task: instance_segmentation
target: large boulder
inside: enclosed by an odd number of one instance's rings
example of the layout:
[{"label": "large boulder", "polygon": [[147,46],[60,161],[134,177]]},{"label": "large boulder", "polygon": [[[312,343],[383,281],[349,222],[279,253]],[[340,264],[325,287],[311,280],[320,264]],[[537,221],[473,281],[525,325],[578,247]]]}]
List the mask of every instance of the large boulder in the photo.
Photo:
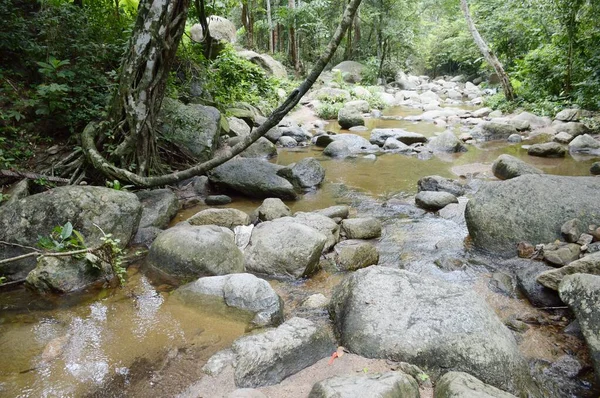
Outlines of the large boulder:
[{"label": "large boulder", "polygon": [[383,374],[334,376],[316,383],[311,390],[308,398],[355,398],[359,397],[380,398],[420,398],[418,383],[410,376],[401,372],[388,372]]},{"label": "large boulder", "polygon": [[555,290],[549,289],[537,282],[537,277],[542,273],[554,269],[542,262],[523,259],[514,259],[512,260],[507,260],[509,266],[516,268],[516,273],[517,286],[521,292],[525,295],[532,305],[536,307],[557,307],[563,305]]},{"label": "large boulder", "polygon": [[[225,18],[212,15],[205,19],[207,20],[209,33],[212,39],[218,42],[224,41],[230,43],[235,43],[236,39],[236,29],[233,23]],[[193,41],[198,42],[204,41],[204,36],[201,24],[194,24],[190,30],[190,34]]]},{"label": "large boulder", "polygon": [[284,166],[279,166],[260,159],[233,159],[210,171],[209,177],[210,181],[218,186],[238,192],[248,196],[257,198],[278,197],[284,199],[296,199],[297,195],[292,184],[283,178],[276,174]]},{"label": "large boulder", "polygon": [[136,194],[142,205],[142,215],[138,228],[155,227],[163,229],[166,228],[171,220],[176,214],[179,209],[179,203],[175,194],[169,189],[158,189],[154,190],[139,191]]},{"label": "large boulder", "polygon": [[327,237],[327,240],[322,251],[329,251],[339,240],[340,226],[330,218],[322,214],[314,213],[298,212],[292,217],[277,218],[276,222],[293,222],[308,226],[308,227],[312,228]]},{"label": "large boulder", "polygon": [[220,112],[215,108],[198,104],[192,104],[186,105],[176,100],[165,98],[162,103],[158,118],[159,122],[158,129],[162,137],[173,144],[193,158],[201,162],[211,159],[218,143],[218,139],[220,134]]},{"label": "large boulder", "polygon": [[484,383],[476,378],[464,372],[448,372],[437,381],[436,385],[434,398],[516,398],[515,396]]},{"label": "large boulder", "polygon": [[250,218],[247,213],[237,209],[231,208],[211,208],[200,211],[187,220],[189,224],[197,226],[204,225],[214,225],[233,229],[237,226],[250,224]]},{"label": "large boulder", "polygon": [[600,252],[595,252],[560,268],[550,269],[538,275],[537,282],[550,289],[558,290],[561,282],[566,276],[579,273],[589,275],[596,275],[600,276]]},{"label": "large boulder", "polygon": [[259,54],[253,51],[247,50],[239,51],[237,55],[257,65],[261,68],[268,74],[273,76],[277,78],[287,78],[287,72],[285,68],[282,63],[276,60],[268,54]]},{"label": "large boulder", "polygon": [[569,144],[569,151],[572,153],[580,153],[594,155],[600,154],[600,142],[588,134],[584,134],[576,137]]},{"label": "large boulder", "polygon": [[561,111],[555,116],[556,120],[564,122],[575,122],[579,121],[581,117],[581,113],[582,113],[580,109],[565,109]]},{"label": "large boulder", "polygon": [[361,114],[356,111],[352,109],[347,108],[343,108],[339,110],[337,119],[339,124],[342,129],[349,129],[356,126],[364,126],[365,121]]},{"label": "large boulder", "polygon": [[482,125],[482,134],[486,140],[505,140],[510,136],[514,134],[518,134],[517,128],[507,123],[487,122]]},{"label": "large boulder", "polygon": [[466,152],[467,150],[462,141],[458,139],[452,131],[446,131],[438,136],[434,137],[429,141],[428,146],[430,148],[435,152],[446,152],[451,153]]},{"label": "large boulder", "polygon": [[332,70],[339,70],[342,74],[344,81],[351,83],[359,83],[362,79],[362,74],[366,68],[364,65],[355,61],[351,61],[347,60],[340,63],[333,67]]},{"label": "large boulder", "polygon": [[[250,158],[269,159],[273,158],[277,156],[277,147],[271,141],[264,137],[261,137],[238,155],[243,158]],[[234,137],[229,140],[228,143],[230,146],[234,146],[241,141],[242,137]]]},{"label": "large boulder", "polygon": [[494,252],[507,257],[516,255],[516,243],[524,241],[534,244],[551,242],[561,237],[561,227],[567,220],[578,218],[585,226],[597,223],[600,212],[600,203],[597,199],[597,195],[600,190],[600,180],[593,177],[570,177],[543,175],[525,175],[507,181],[483,183],[479,190],[467,204],[465,215],[470,235],[477,248]]},{"label": "large boulder", "polygon": [[510,331],[505,327],[490,307],[472,291],[435,279],[392,268],[374,266],[357,271],[344,279],[334,290],[330,307],[330,311],[340,343],[354,353],[370,358],[382,358],[414,364],[435,375],[448,371],[461,371],[470,373],[485,382],[505,390],[525,395],[529,393],[536,394],[527,366]]},{"label": "large boulder", "polygon": [[418,143],[423,143],[427,142],[427,138],[421,134],[417,133],[409,132],[405,130],[398,128],[388,128],[386,129],[373,129],[370,136],[370,143],[378,145],[383,146],[388,138],[394,138],[399,141],[407,145]]},{"label": "large boulder", "polygon": [[171,295],[186,303],[203,308],[215,305],[224,305],[242,310],[253,314],[252,323],[257,326],[279,325],[283,320],[283,302],[267,281],[250,274],[243,273],[220,276],[204,277],[176,289]]},{"label": "large boulder", "polygon": [[543,171],[517,158],[507,154],[504,154],[499,156],[497,160],[492,165],[492,171],[495,177],[502,180],[506,180],[518,177],[522,175],[531,174],[544,174]]},{"label": "large boulder", "polygon": [[[102,243],[103,232],[119,240],[122,247],[127,245],[137,229],[142,213],[142,209],[139,199],[132,193],[99,187],[85,186],[67,186],[53,189],[46,192],[26,197],[7,205],[0,207],[0,240],[24,246],[36,246],[40,236],[45,237],[49,236],[55,227],[64,225],[68,222],[84,236],[87,247],[95,247]],[[23,279],[36,265],[35,257],[25,259],[0,265],[0,274],[10,280]],[[30,251],[16,246],[0,245],[0,260],[24,254]]]},{"label": "large boulder", "polygon": [[153,243],[147,257],[148,264],[169,275],[186,278],[193,277],[223,275],[244,272],[243,254],[235,244],[233,232],[226,228],[215,226],[192,226],[188,224],[182,224],[161,233]]},{"label": "large boulder", "polygon": [[600,301],[600,276],[595,276],[583,274],[575,274],[566,277],[561,283],[559,287],[559,294],[563,301],[568,304],[575,314],[590,351],[595,369],[596,377],[600,381],[600,306],[597,305]]},{"label": "large boulder", "polygon": [[319,186],[323,181],[325,177],[325,169],[316,158],[308,157],[310,158],[305,158],[278,171],[278,174],[290,181],[293,185],[303,189],[310,189]]},{"label": "large boulder", "polygon": [[303,318],[291,318],[277,328],[262,333],[242,337],[234,342],[231,349],[235,355],[235,366],[234,379],[237,387],[258,387],[272,385],[279,383],[286,378],[330,355],[335,349],[334,343],[326,328]]},{"label": "large boulder", "polygon": [[312,228],[296,222],[280,222],[272,221],[262,223],[253,229],[249,245],[245,248],[245,262],[247,271],[276,276],[288,276],[297,278],[314,273],[317,269],[320,256],[327,240],[326,236]]},{"label": "large boulder", "polygon": [[549,143],[535,144],[529,147],[527,151],[530,156],[545,157],[552,158],[565,157],[567,152],[564,146],[556,142],[547,142]]},{"label": "large boulder", "polygon": [[590,133],[590,129],[584,124],[579,122],[566,122],[554,121],[552,127],[558,132],[565,132],[575,137],[581,135]]}]

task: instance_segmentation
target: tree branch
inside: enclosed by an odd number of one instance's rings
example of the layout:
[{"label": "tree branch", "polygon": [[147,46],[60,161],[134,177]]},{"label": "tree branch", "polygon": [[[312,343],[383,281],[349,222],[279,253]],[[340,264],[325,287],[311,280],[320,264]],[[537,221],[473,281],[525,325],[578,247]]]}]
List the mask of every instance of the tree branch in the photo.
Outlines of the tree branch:
[{"label": "tree branch", "polygon": [[87,125],[82,134],[82,145],[86,156],[95,168],[111,178],[127,181],[139,187],[153,187],[171,184],[202,174],[228,161],[243,151],[278,124],[288,112],[292,110],[313,85],[333,56],[353,20],[361,0],[350,0],[344,12],[342,19],[325,51],[318,60],[308,76],[269,117],[265,122],[228,151],[210,160],[187,169],[159,176],[145,177],[117,167],[109,162],[97,149],[94,142],[94,138],[100,130],[99,125],[93,122]]}]

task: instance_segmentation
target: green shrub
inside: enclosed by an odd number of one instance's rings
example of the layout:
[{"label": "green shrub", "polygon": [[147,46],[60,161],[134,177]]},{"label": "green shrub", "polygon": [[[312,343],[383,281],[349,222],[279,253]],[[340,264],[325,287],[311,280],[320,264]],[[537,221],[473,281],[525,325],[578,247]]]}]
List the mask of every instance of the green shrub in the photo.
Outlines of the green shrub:
[{"label": "green shrub", "polygon": [[334,103],[322,102],[316,109],[316,113],[319,118],[327,120],[337,119],[339,110],[343,107],[344,104],[339,102],[338,103]]}]

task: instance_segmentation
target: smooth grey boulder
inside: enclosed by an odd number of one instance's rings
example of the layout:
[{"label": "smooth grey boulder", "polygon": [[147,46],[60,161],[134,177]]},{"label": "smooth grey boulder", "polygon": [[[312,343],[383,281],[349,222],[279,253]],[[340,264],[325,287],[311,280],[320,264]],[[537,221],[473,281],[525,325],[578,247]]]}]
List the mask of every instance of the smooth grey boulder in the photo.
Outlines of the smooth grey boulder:
[{"label": "smooth grey boulder", "polygon": [[364,119],[360,113],[353,109],[343,108],[338,111],[338,118],[337,116],[338,123],[342,129],[349,129],[356,126],[364,126],[365,122]]},{"label": "smooth grey boulder", "polygon": [[348,147],[349,151],[353,154],[369,152],[373,152],[374,147],[369,141],[362,137],[358,135],[354,134],[336,134],[338,135],[331,136],[335,142],[341,142],[345,143]]},{"label": "smooth grey boulder", "polygon": [[597,194],[600,190],[600,180],[593,177],[569,177],[545,175],[525,175],[510,180],[499,182],[485,182],[467,204],[465,216],[470,235],[477,248],[494,252],[504,257],[516,256],[516,243],[524,241],[534,244],[552,242],[561,237],[560,228],[565,221],[578,217],[585,226],[597,222],[600,211],[600,203],[597,199]]},{"label": "smooth grey boulder", "polygon": [[569,143],[569,152],[573,153],[594,154],[600,154],[600,142],[588,134],[584,134],[576,137]]},{"label": "smooth grey boulder", "polygon": [[445,374],[436,382],[434,398],[517,398],[513,395],[503,391],[485,383],[467,373],[461,372],[449,372]]},{"label": "smooth grey boulder", "polygon": [[566,132],[574,137],[590,133],[590,129],[582,123],[578,122],[566,122],[554,121],[551,126],[558,132]]},{"label": "smooth grey boulder", "polygon": [[600,275],[600,252],[596,252],[586,256],[567,265],[562,267],[546,271],[537,276],[537,282],[550,289],[559,290],[559,286],[561,282],[566,276],[579,273],[589,275]]},{"label": "smooth grey boulder", "polygon": [[411,152],[413,151],[411,147],[407,145],[393,137],[388,137],[383,145],[383,149],[387,150],[391,150],[397,152]]},{"label": "smooth grey boulder", "polygon": [[288,148],[292,148],[297,146],[299,144],[298,143],[294,138],[286,136],[282,136],[276,141],[276,145]]},{"label": "smooth grey boulder", "polygon": [[309,320],[295,317],[288,320],[277,328],[258,334],[242,337],[234,342],[231,349],[236,354],[234,378],[236,386],[250,388],[273,385],[328,356],[335,350],[335,344],[325,327],[317,325]]},{"label": "smooth grey boulder", "polygon": [[223,275],[244,272],[243,254],[235,244],[233,232],[223,227],[213,226],[194,226],[182,224],[162,232],[153,243],[147,257],[147,263],[157,269],[169,275],[186,278],[193,277]]},{"label": "smooth grey boulder", "polygon": [[144,246],[149,248],[158,235],[163,232],[163,230],[155,227],[148,227],[144,228],[138,228],[133,238],[130,242],[131,245],[136,246]]},{"label": "smooth grey boulder", "polygon": [[504,154],[499,156],[497,160],[492,165],[492,171],[495,177],[502,180],[506,180],[518,177],[522,175],[531,174],[543,174],[545,173],[541,170],[517,158],[507,154]]},{"label": "smooth grey boulder", "polygon": [[366,66],[358,62],[354,61],[347,60],[343,61],[332,68],[332,70],[336,70],[340,71],[345,82],[352,83],[359,83],[362,79],[362,75],[366,68]]},{"label": "smooth grey boulder", "polygon": [[323,150],[323,155],[328,156],[334,158],[344,158],[350,156],[351,152],[349,147],[347,143],[342,141],[333,141],[325,147],[324,152]]},{"label": "smooth grey boulder", "polygon": [[[276,126],[272,128],[265,134],[265,138],[269,139],[271,142],[276,143],[278,142],[281,137],[282,139],[283,133],[283,132],[281,128],[277,126]],[[293,140],[292,136],[287,138],[292,138]]]},{"label": "smooth grey boulder", "polygon": [[286,217],[280,218],[274,221],[281,222],[290,222],[302,224],[314,229],[325,236],[326,236],[327,240],[323,248],[323,251],[328,251],[339,241],[340,227],[337,223],[327,216],[315,213],[298,212],[292,217]]},{"label": "smooth grey boulder", "polygon": [[210,195],[206,197],[205,201],[204,201],[206,205],[213,206],[222,205],[226,205],[232,202],[232,198],[226,195]]},{"label": "smooth grey boulder", "polygon": [[573,311],[579,323],[591,354],[597,380],[600,380],[600,305],[600,276],[582,274],[578,273],[573,275],[566,276],[560,284],[559,289],[559,294],[562,299]]},{"label": "smooth grey boulder", "polygon": [[379,254],[376,247],[367,241],[352,239],[348,239],[337,244],[334,248],[336,264],[341,271],[353,271],[373,265],[377,265],[379,258]]},{"label": "smooth grey boulder", "polygon": [[510,124],[499,123],[495,122],[486,122],[481,125],[482,129],[482,133],[485,139],[490,140],[506,140],[510,136],[514,134],[519,134],[516,128]]},{"label": "smooth grey boulder", "polygon": [[299,143],[300,143],[312,140],[312,135],[308,131],[301,127],[297,126],[283,126],[280,124],[280,128],[282,132],[282,136],[292,137]]},{"label": "smooth grey boulder", "polygon": [[250,224],[250,218],[247,213],[233,208],[212,208],[200,211],[188,219],[186,221],[191,225],[199,226],[200,225],[215,225],[232,229],[237,226]]},{"label": "smooth grey boulder", "polygon": [[581,114],[581,110],[579,109],[565,109],[561,111],[555,116],[555,119],[560,121],[567,122],[576,122],[580,120]]},{"label": "smooth grey boulder", "polygon": [[94,284],[101,284],[104,282],[109,282],[116,277],[109,263],[100,262],[95,266],[91,264],[85,259],[76,259],[72,257],[40,257],[36,267],[26,276],[26,285],[30,288],[40,293],[56,293],[63,294],[82,290]]},{"label": "smooth grey boulder", "polygon": [[357,354],[370,358],[385,358],[394,361],[404,361],[418,366],[434,376],[447,371],[461,371],[470,373],[487,383],[519,395],[537,395],[537,390],[529,374],[527,364],[520,353],[512,333],[505,327],[491,308],[472,291],[435,279],[392,268],[375,266],[357,271],[345,278],[334,290],[330,306],[330,312],[340,344]]},{"label": "smooth grey boulder", "polygon": [[370,107],[368,101],[364,100],[353,100],[355,101],[350,101],[344,104],[344,108],[353,112],[361,114],[363,113],[367,113],[370,111]]},{"label": "smooth grey boulder", "polygon": [[[236,29],[234,24],[226,18],[214,15],[210,15],[207,19],[209,33],[216,43],[223,41],[230,43],[234,43],[236,40]],[[192,26],[191,34],[192,40],[199,42],[204,41],[204,35],[202,31],[202,27],[199,23]]]},{"label": "smooth grey boulder", "polygon": [[309,394],[308,398],[356,398],[360,397],[379,398],[420,398],[418,383],[410,376],[401,372],[388,372],[383,374],[365,375],[356,375],[334,376],[316,383]]},{"label": "smooth grey boulder", "polygon": [[175,194],[169,189],[158,189],[154,190],[148,190],[136,192],[136,195],[140,200],[142,207],[142,215],[138,228],[155,227],[163,229],[166,228],[171,220],[176,214],[179,209],[179,203]]},{"label": "smooth grey boulder", "polygon": [[[260,138],[241,153],[240,152],[239,157],[246,158],[269,159],[273,158],[277,156],[277,148],[271,141],[264,137],[260,137]],[[233,146],[242,141],[242,137],[235,137],[228,140],[228,145]]]},{"label": "smooth grey boulder", "polygon": [[348,239],[373,239],[381,236],[382,226],[380,221],[375,218],[368,217],[366,218],[355,218],[343,220],[341,224],[343,232]]},{"label": "smooth grey boulder", "polygon": [[185,152],[190,156],[199,161],[205,161],[210,159],[213,155],[217,145],[220,132],[220,113],[216,108],[197,104],[192,104],[186,105],[177,100],[166,98],[163,101],[158,117],[158,129],[164,139],[174,144],[181,150]]},{"label": "smooth grey boulder", "polygon": [[539,144],[535,144],[530,146],[527,151],[530,156],[545,157],[552,158],[565,157],[567,152],[566,148],[562,145],[556,142],[549,142],[547,143]]},{"label": "smooth grey boulder", "polygon": [[228,117],[227,120],[229,127],[230,131],[230,135],[235,136],[243,137],[249,135],[251,132],[251,127],[242,119],[234,117]]},{"label": "smooth grey boulder", "polygon": [[[282,63],[276,60],[271,56],[267,54],[260,54],[253,51],[247,50],[237,52],[239,56],[246,59],[255,64],[265,71],[269,75],[271,75],[277,78],[284,78],[284,79],[288,77],[286,68]],[[209,31],[211,28],[209,25]]]},{"label": "smooth grey boulder", "polygon": [[519,134],[513,134],[507,138],[507,142],[512,143],[521,143],[523,139],[521,135]]},{"label": "smooth grey boulder", "polygon": [[444,152],[453,153],[466,152],[467,150],[462,141],[457,138],[452,131],[446,131],[438,136],[431,138],[428,143],[428,147],[432,149],[435,152]]},{"label": "smooth grey boulder", "polygon": [[278,175],[282,176],[292,183],[293,185],[303,189],[310,189],[318,186],[325,180],[325,169],[316,158],[309,157],[301,160],[278,171]]},{"label": "smooth grey boulder", "polygon": [[297,199],[297,194],[292,184],[285,179],[276,174],[283,167],[260,159],[233,159],[212,170],[209,175],[210,181],[215,185],[238,192],[251,197],[259,198],[278,197],[284,199]]},{"label": "smooth grey boulder", "polygon": [[417,184],[418,192],[424,191],[447,192],[452,194],[456,196],[461,196],[465,194],[466,190],[465,186],[458,181],[443,177],[435,175],[431,176],[427,176],[419,179]]},{"label": "smooth grey boulder", "polygon": [[318,210],[314,212],[331,218],[337,218],[346,219],[349,215],[350,207],[346,205],[335,205],[337,206],[332,206],[324,209]]},{"label": "smooth grey boulder", "polygon": [[516,269],[516,273],[517,286],[522,293],[524,293],[531,304],[536,307],[558,307],[564,305],[555,291],[547,288],[537,282],[537,278],[541,273],[555,269],[547,265],[542,262],[523,259],[506,260]]},{"label": "smooth grey boulder", "polygon": [[415,201],[417,206],[422,208],[426,210],[435,211],[439,210],[443,208],[452,203],[458,203],[458,199],[453,194],[446,192],[420,191],[415,197]]},{"label": "smooth grey boulder", "polygon": [[[36,246],[40,236],[49,236],[55,227],[71,222],[73,228],[82,234],[88,247],[100,246],[103,233],[112,234],[113,239],[120,239],[120,247],[126,247],[137,229],[142,213],[142,206],[135,194],[102,187],[84,186],[67,186],[55,188],[40,194],[32,195],[0,207],[0,240],[24,246]],[[0,265],[0,275],[6,277],[8,281],[22,279],[36,266],[35,257],[25,259]],[[0,260],[24,254],[31,251],[16,246],[0,245]]]},{"label": "smooth grey boulder", "polygon": [[574,137],[571,135],[565,132],[561,132],[555,135],[553,140],[559,143],[564,144],[568,144],[572,141]]},{"label": "smooth grey boulder", "polygon": [[203,307],[209,307],[216,303],[253,313],[252,325],[259,326],[277,325],[283,322],[283,302],[267,281],[245,273],[220,276],[204,277],[180,287],[173,292],[172,296],[188,304]]},{"label": "smooth grey boulder", "polygon": [[314,229],[297,222],[280,222],[272,221],[261,223],[253,229],[250,242],[245,251],[245,262],[247,271],[276,276],[288,276],[297,278],[314,273],[317,269],[320,256],[327,241],[327,237]]},{"label": "smooth grey boulder", "polygon": [[397,128],[392,128],[388,129],[373,129],[370,136],[370,143],[378,145],[383,146],[388,138],[394,138],[399,141],[407,145],[418,143],[423,143],[427,142],[427,138],[421,134],[409,132],[405,130]]},{"label": "smooth grey boulder", "polygon": [[522,112],[512,119],[527,122],[529,123],[531,127],[540,128],[548,126],[551,124],[551,119],[547,117],[541,117],[531,113],[527,112]]},{"label": "smooth grey boulder", "polygon": [[257,209],[258,219],[262,221],[271,221],[282,217],[291,216],[291,212],[289,208],[281,199],[277,198],[266,198],[263,202]]}]

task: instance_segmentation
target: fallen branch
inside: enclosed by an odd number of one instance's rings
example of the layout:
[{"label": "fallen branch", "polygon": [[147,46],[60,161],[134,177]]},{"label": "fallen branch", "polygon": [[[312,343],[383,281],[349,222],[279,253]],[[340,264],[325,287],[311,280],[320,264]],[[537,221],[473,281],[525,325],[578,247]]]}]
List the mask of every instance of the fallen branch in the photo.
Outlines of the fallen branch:
[{"label": "fallen branch", "polygon": [[348,28],[352,22],[361,0],[350,0],[345,9],[341,22],[322,56],[318,59],[307,78],[289,95],[285,102],[276,109],[263,124],[223,154],[205,162],[184,170],[158,176],[144,177],[125,169],[117,167],[106,159],[97,149],[94,141],[99,132],[105,128],[105,124],[91,123],[87,125],[81,135],[85,156],[96,169],[111,178],[127,181],[139,187],[152,187],[168,185],[202,174],[228,161],[243,151],[278,124],[288,112],[293,109],[312,86],[325,68],[335,53]]},{"label": "fallen branch", "polygon": [[69,184],[69,179],[51,176],[30,172],[19,171],[11,170],[0,170],[0,176],[9,177],[23,178],[32,180],[43,179],[52,182],[60,183]]},{"label": "fallen branch", "polygon": [[8,258],[9,259],[0,260],[0,265],[21,260],[27,258],[36,256],[39,257],[47,256],[48,257],[54,257],[71,256],[80,254],[89,253],[99,250],[103,246],[99,246],[101,247],[86,249],[82,249],[73,251],[63,252],[51,252],[49,253],[38,251],[27,253],[19,256]]}]

